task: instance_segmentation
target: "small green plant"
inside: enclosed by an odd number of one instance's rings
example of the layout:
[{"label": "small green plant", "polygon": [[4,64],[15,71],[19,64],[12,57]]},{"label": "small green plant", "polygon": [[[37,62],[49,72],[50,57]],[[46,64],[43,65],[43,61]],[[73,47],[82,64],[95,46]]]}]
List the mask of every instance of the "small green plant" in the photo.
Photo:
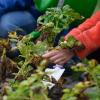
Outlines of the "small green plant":
[{"label": "small green plant", "polygon": [[54,40],[56,36],[56,35],[64,29],[67,29],[71,23],[77,20],[80,20],[84,18],[80,15],[80,14],[76,12],[71,8],[69,7],[71,6],[65,5],[64,7],[60,8],[49,8],[44,15],[39,17],[37,21],[38,25],[38,26],[37,30],[41,32],[42,34],[40,37],[40,39],[44,40],[45,39],[48,43],[48,44],[52,46],[53,42],[54,44]]},{"label": "small green plant", "polygon": [[[80,82],[76,84],[75,85],[72,89],[67,89],[69,88],[65,89],[64,89],[63,93],[64,91],[64,95],[62,96],[62,100],[67,100],[65,99],[69,100],[85,100],[83,99],[87,98],[85,94],[83,92],[84,90],[91,86],[91,83],[87,81],[85,82]],[[79,98],[80,98],[81,99],[79,99]]]},{"label": "small green plant", "polygon": [[[37,21],[37,27],[36,31],[37,31],[41,32],[41,36],[34,42],[32,41],[31,36],[25,36],[17,43],[17,47],[19,50],[21,54],[21,56],[25,58],[25,62],[26,68],[24,65],[20,68],[19,72],[21,75],[21,73],[24,69],[28,68],[27,65],[31,63],[36,66],[42,66],[40,65],[42,60],[43,60],[42,55],[52,49],[56,49],[57,48],[53,48],[53,46],[54,40],[57,34],[63,30],[63,29],[68,28],[69,25],[76,20],[81,20],[82,18],[82,16],[78,13],[76,13],[73,9],[69,8],[71,7],[67,5],[61,8],[49,8],[44,15],[40,16]],[[18,76],[20,74],[17,74],[17,78]],[[23,72],[22,75],[25,75]],[[46,66],[44,63],[44,67]],[[48,63],[46,62],[45,62],[46,64]]]},{"label": "small green plant", "polygon": [[49,100],[48,96],[47,98],[48,92],[47,87],[43,84],[42,79],[44,75],[45,77],[46,73],[42,72],[39,68],[38,70],[36,70],[34,74],[33,74],[28,78],[25,80],[21,82],[20,83],[16,81],[15,83],[13,82],[11,82],[10,86],[11,84],[12,88],[8,86],[5,86],[5,90],[8,91],[5,93],[9,96],[5,96],[2,98],[6,98],[8,100],[39,100],[37,99],[42,100]]},{"label": "small green plant", "polygon": [[[88,92],[86,92],[86,95],[88,95],[90,99],[90,100],[94,100],[93,97],[92,99],[92,95],[95,99],[96,100],[99,100],[100,98],[100,94],[99,96],[100,92],[100,64],[99,66],[96,60],[92,60],[88,61],[89,60],[84,60],[83,63],[80,63],[72,67],[72,68],[74,71],[78,71],[79,73],[79,71],[84,72],[88,74],[88,76],[87,76],[89,81],[91,82],[93,87],[90,88]],[[95,93],[91,92],[92,89],[92,92],[95,88]]]}]

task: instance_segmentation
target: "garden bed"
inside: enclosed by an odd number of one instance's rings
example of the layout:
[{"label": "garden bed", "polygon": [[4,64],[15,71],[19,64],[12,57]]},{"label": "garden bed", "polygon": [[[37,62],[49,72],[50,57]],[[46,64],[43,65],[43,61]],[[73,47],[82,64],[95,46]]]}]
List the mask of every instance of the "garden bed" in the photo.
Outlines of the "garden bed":
[{"label": "garden bed", "polygon": [[[17,35],[17,32],[10,32],[8,38],[6,39],[0,39],[0,100],[53,100],[100,100],[100,65],[95,60],[91,60],[89,61],[86,59],[78,63],[71,66],[70,67],[73,71],[73,73],[69,76],[62,76],[58,81],[53,77],[49,77],[47,72],[44,71],[50,62],[46,59],[42,59],[42,55],[50,50],[68,49],[71,50],[75,49],[79,49],[79,50],[84,48],[84,46],[72,36],[69,36],[67,40],[61,39],[58,46],[57,47],[53,47],[54,40],[57,34],[63,30],[64,29],[68,28],[70,24],[77,20],[79,20],[83,19],[83,17],[72,9],[67,5],[61,8],[49,8],[44,15],[40,16],[37,22],[37,28],[35,31],[28,35],[24,36]],[[43,81],[44,80],[50,83],[50,84],[44,84]],[[49,88],[51,83],[55,85],[53,87]],[[66,67],[68,67],[67,64]]]}]

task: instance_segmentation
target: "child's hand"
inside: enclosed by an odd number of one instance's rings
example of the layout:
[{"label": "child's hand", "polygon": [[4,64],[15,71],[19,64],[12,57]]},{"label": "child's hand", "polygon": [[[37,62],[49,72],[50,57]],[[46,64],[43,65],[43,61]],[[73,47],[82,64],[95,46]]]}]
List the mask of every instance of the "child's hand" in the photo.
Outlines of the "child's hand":
[{"label": "child's hand", "polygon": [[70,51],[66,49],[63,49],[59,50],[53,50],[43,55],[43,57],[56,64],[62,65],[68,61],[70,59],[72,59],[70,58],[74,55],[73,52]]}]

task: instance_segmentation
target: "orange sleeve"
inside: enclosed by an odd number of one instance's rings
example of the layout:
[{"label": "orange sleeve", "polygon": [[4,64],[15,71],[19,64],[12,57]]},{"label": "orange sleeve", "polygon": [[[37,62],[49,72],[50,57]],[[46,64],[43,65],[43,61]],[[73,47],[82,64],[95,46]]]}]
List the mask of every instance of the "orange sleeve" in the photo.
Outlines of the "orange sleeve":
[{"label": "orange sleeve", "polygon": [[100,21],[98,21],[96,25],[90,29],[88,29],[88,30],[83,32],[80,34],[75,36],[75,38],[81,42],[85,47],[86,48],[80,51],[75,51],[78,56],[82,59],[88,55],[89,54],[93,52],[99,48],[100,48]]},{"label": "orange sleeve", "polygon": [[79,27],[78,27],[82,32],[92,27],[99,21],[100,21],[100,11],[98,11],[93,15],[92,16],[92,17],[86,20],[83,24],[79,25]]},{"label": "orange sleeve", "polygon": [[65,40],[69,35],[75,36],[78,35],[84,31],[87,30],[92,27],[95,26],[98,21],[100,21],[100,11],[98,11],[93,15],[92,16],[92,17],[88,19],[83,23],[76,28],[75,28],[71,31],[70,31],[68,35],[65,36]]}]

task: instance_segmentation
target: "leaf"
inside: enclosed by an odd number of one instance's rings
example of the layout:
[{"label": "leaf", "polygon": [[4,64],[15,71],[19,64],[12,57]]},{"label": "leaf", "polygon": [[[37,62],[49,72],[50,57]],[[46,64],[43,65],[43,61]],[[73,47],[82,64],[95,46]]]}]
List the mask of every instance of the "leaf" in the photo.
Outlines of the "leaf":
[{"label": "leaf", "polygon": [[100,100],[100,94],[97,92],[99,92],[97,88],[98,87],[92,87],[94,88],[90,88],[85,91],[85,93],[88,97],[89,95],[89,100]]}]

